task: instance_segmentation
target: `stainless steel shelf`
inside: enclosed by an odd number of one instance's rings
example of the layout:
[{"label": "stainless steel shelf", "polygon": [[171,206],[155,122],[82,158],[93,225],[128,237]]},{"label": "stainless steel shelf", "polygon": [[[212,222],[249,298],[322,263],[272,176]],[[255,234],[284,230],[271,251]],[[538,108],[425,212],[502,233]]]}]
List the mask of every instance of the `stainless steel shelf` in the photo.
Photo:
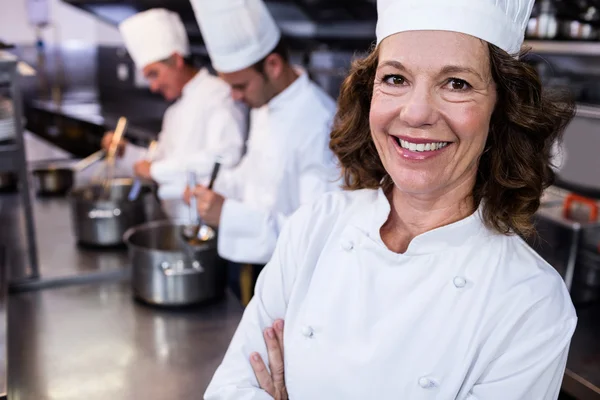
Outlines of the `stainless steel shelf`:
[{"label": "stainless steel shelf", "polygon": [[31,275],[30,278],[39,278],[37,247],[30,190],[28,178],[22,120],[22,100],[21,93],[18,81],[17,60],[13,55],[4,52],[0,52],[0,85],[7,85],[10,90],[10,95],[13,105],[14,127],[15,134],[14,143],[7,145],[0,146],[0,172],[12,171],[18,173],[19,189],[23,208],[26,230]]},{"label": "stainless steel shelf", "polygon": [[573,55],[596,56],[600,56],[600,42],[587,42],[565,41],[539,40],[525,40],[524,45],[531,48],[534,53],[541,54],[556,54]]},{"label": "stainless steel shelf", "polygon": [[11,57],[8,59],[6,55],[0,55],[0,84],[11,84],[13,81],[13,71],[16,71],[17,60]]}]

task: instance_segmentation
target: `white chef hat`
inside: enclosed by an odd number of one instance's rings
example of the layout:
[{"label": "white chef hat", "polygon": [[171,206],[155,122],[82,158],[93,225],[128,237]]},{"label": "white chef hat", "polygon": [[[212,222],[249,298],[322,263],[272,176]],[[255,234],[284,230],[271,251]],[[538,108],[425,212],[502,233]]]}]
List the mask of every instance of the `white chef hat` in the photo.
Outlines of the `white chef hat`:
[{"label": "white chef hat", "polygon": [[184,57],[190,55],[190,46],[185,28],[178,14],[165,9],[157,8],[135,14],[122,22],[119,26],[125,45],[128,51],[138,68],[143,68],[151,63],[167,59],[174,53],[178,53]]},{"label": "white chef hat", "polygon": [[265,57],[276,47],[281,37],[281,33],[273,18],[262,0],[191,0],[192,5],[205,43],[214,68],[218,71],[226,73],[238,71],[251,66]]},{"label": "white chef hat", "polygon": [[464,33],[479,38],[500,48],[511,54],[517,54],[523,42],[525,30],[534,4],[534,0],[377,0],[378,18],[376,31],[378,44],[385,38],[398,32],[421,30],[440,30]]}]

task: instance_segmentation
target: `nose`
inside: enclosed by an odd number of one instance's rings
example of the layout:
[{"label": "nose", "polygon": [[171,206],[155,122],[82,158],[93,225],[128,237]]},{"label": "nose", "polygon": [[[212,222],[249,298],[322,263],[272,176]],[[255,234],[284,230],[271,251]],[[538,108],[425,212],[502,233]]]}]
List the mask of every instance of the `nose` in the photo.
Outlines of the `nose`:
[{"label": "nose", "polygon": [[435,107],[433,103],[434,100],[430,91],[426,86],[419,86],[415,85],[410,93],[404,98],[406,99],[400,111],[400,119],[411,127],[421,127],[434,124],[436,116]]},{"label": "nose", "polygon": [[155,81],[151,81],[150,84],[150,91],[154,93],[158,92],[160,88],[158,83]]}]

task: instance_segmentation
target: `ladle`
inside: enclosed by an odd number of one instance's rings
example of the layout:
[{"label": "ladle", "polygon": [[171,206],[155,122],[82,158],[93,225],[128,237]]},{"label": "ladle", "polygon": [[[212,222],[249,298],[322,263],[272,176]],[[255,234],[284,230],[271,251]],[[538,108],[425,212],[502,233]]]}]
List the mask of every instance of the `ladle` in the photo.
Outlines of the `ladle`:
[{"label": "ladle", "polygon": [[[202,243],[212,239],[215,237],[215,231],[201,220],[197,211],[197,205],[195,196],[190,196],[189,215],[189,224],[184,226],[182,230],[182,234],[188,243],[193,245]],[[212,189],[220,168],[220,160],[217,160],[214,165],[208,187],[209,191]],[[197,181],[195,172],[191,171],[188,174],[188,185],[192,191],[196,185]]]}]

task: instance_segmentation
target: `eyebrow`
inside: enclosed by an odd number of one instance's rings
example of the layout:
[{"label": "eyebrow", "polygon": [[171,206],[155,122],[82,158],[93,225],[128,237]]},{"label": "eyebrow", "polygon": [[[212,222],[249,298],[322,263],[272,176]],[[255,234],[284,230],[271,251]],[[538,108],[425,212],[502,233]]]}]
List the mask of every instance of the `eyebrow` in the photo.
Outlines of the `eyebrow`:
[{"label": "eyebrow", "polygon": [[[483,77],[475,70],[469,67],[454,65],[448,65],[443,67],[440,73],[442,75],[458,73],[467,73],[472,74],[479,78],[480,80],[484,81]],[[401,62],[393,60],[389,60],[381,63],[377,69],[387,66],[392,67],[401,71],[407,71],[407,69]]]}]

